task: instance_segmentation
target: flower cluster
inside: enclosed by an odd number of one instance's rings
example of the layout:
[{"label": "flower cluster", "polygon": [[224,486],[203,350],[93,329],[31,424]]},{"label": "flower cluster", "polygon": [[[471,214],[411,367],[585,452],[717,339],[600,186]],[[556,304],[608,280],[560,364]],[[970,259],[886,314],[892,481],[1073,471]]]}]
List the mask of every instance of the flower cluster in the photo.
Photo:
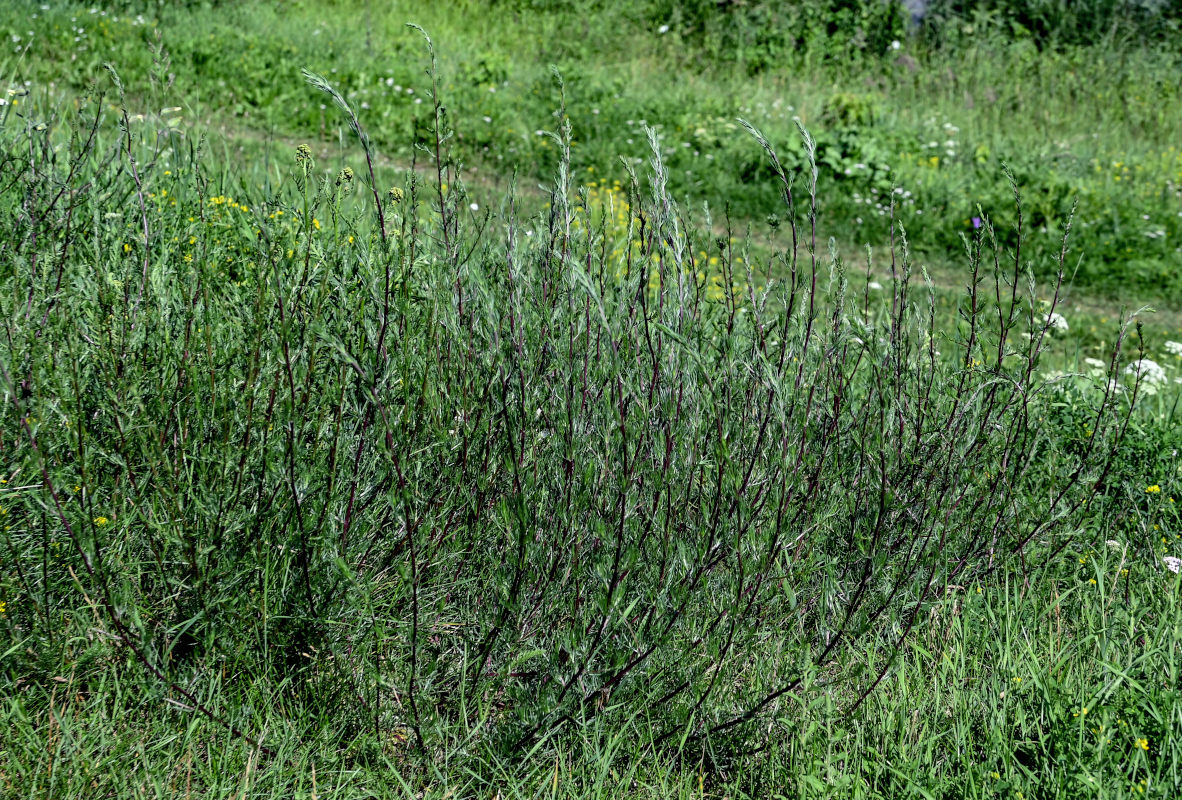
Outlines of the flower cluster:
[{"label": "flower cluster", "polygon": [[1167,382],[1167,377],[1164,368],[1152,359],[1143,358],[1130,364],[1125,369],[1125,373],[1152,385],[1159,385]]}]

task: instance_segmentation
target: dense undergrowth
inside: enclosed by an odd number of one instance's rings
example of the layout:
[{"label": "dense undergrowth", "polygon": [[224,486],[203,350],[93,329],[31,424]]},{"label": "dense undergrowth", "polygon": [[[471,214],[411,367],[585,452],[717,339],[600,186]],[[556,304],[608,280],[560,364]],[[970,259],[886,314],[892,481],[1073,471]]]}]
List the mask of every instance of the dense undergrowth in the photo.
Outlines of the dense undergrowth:
[{"label": "dense undergrowth", "polygon": [[[1139,316],[1114,319],[1072,350],[1060,294],[1078,245],[1058,238],[1056,281],[1036,282],[1024,242],[1034,235],[1016,186],[1007,182],[1010,227],[987,214],[962,237],[964,294],[941,301],[909,249],[910,221],[893,219],[885,247],[847,265],[818,212],[817,144],[805,131],[782,141],[740,121],[731,148],[763,167],[778,217],[755,242],[724,212],[677,203],[659,131],[642,128],[649,154],[608,191],[575,167],[576,114],[561,104],[543,138],[556,155],[543,203],[475,195],[432,68],[424,92],[425,128],[409,132],[418,164],[391,183],[365,128],[369,113],[314,73],[290,90],[319,105],[363,144],[358,156],[325,168],[311,147],[269,150],[267,167],[219,163],[201,132],[177,120],[164,50],[129,100],[114,68],[75,104],[16,93],[0,119],[0,297],[5,325],[0,345],[3,683],[8,735],[0,744],[0,785],[11,795],[491,796],[978,797],[1174,796],[1182,784],[1177,484],[1176,347]],[[799,146],[804,166],[777,154]]]}]

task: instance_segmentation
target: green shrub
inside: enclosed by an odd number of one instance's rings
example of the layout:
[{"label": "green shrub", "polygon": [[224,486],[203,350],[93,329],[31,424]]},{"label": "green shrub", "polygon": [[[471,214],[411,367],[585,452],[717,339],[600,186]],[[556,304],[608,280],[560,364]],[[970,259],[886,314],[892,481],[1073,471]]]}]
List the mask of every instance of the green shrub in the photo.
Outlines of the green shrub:
[{"label": "green shrub", "polygon": [[[866,638],[899,647],[950,583],[1067,547],[1129,412],[1110,394],[1090,400],[1096,435],[1073,461],[1056,458],[1035,419],[1043,387],[1033,377],[1052,320],[1026,291],[991,308],[1006,281],[1024,280],[1022,266],[992,267],[1002,248],[988,225],[970,241],[971,280],[960,330],[941,340],[931,295],[919,290],[905,243],[890,255],[897,277],[885,296],[815,249],[815,196],[800,195],[768,140],[752,128],[783,194],[783,248],[766,264],[682,212],[669,196],[658,134],[647,128],[653,172],[612,197],[579,191],[570,180],[570,125],[549,136],[559,159],[546,215],[519,219],[510,196],[494,229],[446,155],[446,116],[435,117],[435,174],[387,193],[366,167],[319,173],[311,148],[300,148],[273,192],[212,193],[204,162],[155,118],[106,139],[103,104],[43,129],[9,124],[3,140],[27,213],[6,218],[9,248],[0,264],[10,334],[3,346],[5,438],[22,442],[6,472],[41,478],[12,505],[8,537],[20,557],[11,618],[22,636],[99,683],[112,664],[129,658],[179,700],[216,716],[189,687],[215,665],[245,681],[273,682],[290,702],[331,701],[345,730],[387,730],[431,751],[474,735],[501,748],[540,740],[601,715],[615,725],[650,724],[658,746],[710,741],[738,751],[761,743],[763,724],[781,701]],[[90,601],[107,636],[96,650],[72,656],[70,624],[37,608],[81,609]],[[346,100],[322,77],[308,75],[361,141],[372,164],[369,140]],[[889,660],[851,685],[842,704],[856,709],[886,673]],[[39,686],[53,669],[24,659],[14,669]],[[70,141],[55,161],[18,159],[17,153],[49,153],[58,134]],[[816,180],[815,143],[803,134],[804,181]]]}]

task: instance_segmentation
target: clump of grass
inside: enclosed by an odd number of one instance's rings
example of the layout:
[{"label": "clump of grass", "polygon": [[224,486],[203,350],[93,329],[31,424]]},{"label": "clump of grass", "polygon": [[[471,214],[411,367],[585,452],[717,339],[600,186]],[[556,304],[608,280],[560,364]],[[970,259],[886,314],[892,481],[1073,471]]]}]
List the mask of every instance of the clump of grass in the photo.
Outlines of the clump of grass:
[{"label": "clump of grass", "polygon": [[[699,776],[724,772],[783,733],[789,700],[824,696],[829,718],[849,718],[867,703],[955,587],[1001,575],[1028,581],[1064,552],[1090,542],[1083,505],[1108,491],[1109,463],[1130,421],[1138,390],[1120,394],[1106,381],[1079,400],[1090,434],[1069,453],[1039,424],[1054,398],[1038,369],[1060,290],[1044,309],[1019,247],[1007,253],[989,221],[965,241],[970,276],[954,330],[938,330],[931,286],[920,287],[902,226],[891,228],[890,285],[880,292],[852,269],[818,244],[814,141],[801,129],[808,169],[790,173],[760,130],[746,125],[771,166],[783,204],[772,258],[757,261],[705,210],[690,215],[671,198],[659,137],[649,128],[650,169],[630,176],[625,219],[597,212],[571,178],[569,121],[548,134],[560,155],[546,214],[523,219],[511,192],[495,216],[472,211],[449,143],[448,116],[434,87],[432,127],[415,148],[432,165],[434,187],[413,171],[401,187],[380,187],[371,169],[366,200],[345,202],[345,178],[320,177],[305,150],[292,155],[288,177],[271,193],[214,187],[200,154],[177,130],[120,112],[118,132],[109,133],[101,96],[79,116],[9,117],[0,136],[0,159],[13,166],[0,262],[6,329],[0,349],[6,490],[8,683],[21,698],[45,697],[68,665],[76,703],[100,696],[130,662],[165,701],[222,726],[256,759],[299,761],[300,734],[259,725],[264,703],[291,717],[324,714],[336,748],[352,736],[428,776],[445,759],[483,782],[498,778],[487,757],[544,751],[583,729],[642,730],[648,751],[668,758],[700,753]],[[372,147],[348,99],[321,76],[308,76],[344,112],[372,162]],[[1108,355],[1105,379],[1125,367],[1123,328]]]}]

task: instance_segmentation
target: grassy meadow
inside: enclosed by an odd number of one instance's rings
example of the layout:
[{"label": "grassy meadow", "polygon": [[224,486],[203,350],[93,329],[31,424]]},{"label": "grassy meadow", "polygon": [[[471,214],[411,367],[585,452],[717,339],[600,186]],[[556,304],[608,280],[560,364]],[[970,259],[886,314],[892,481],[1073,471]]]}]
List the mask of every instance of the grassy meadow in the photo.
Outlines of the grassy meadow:
[{"label": "grassy meadow", "polygon": [[18,1],[0,13],[0,589],[0,797],[567,798],[1173,798],[1182,794],[1182,324],[1182,14],[1172,4],[943,0],[920,25],[891,3],[546,2],[522,0],[72,4]]}]

